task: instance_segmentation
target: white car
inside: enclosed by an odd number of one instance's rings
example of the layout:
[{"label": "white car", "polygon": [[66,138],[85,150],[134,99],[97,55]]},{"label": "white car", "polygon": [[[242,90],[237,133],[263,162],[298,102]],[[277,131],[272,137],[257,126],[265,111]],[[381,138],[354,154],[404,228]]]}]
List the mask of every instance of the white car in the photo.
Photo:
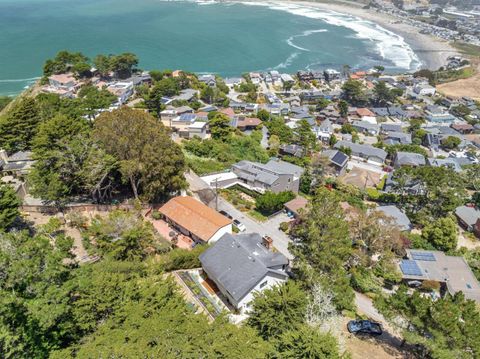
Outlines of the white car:
[{"label": "white car", "polygon": [[244,232],[246,229],[245,225],[238,220],[236,219],[234,219],[233,222],[234,227],[236,227],[240,232]]}]

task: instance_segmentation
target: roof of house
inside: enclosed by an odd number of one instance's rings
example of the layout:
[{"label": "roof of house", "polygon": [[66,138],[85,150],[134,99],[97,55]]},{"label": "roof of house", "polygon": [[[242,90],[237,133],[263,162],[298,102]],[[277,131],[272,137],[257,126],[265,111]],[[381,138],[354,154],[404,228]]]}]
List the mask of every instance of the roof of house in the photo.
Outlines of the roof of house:
[{"label": "roof of house", "polygon": [[298,177],[304,172],[304,169],[300,167],[287,162],[276,159],[271,159],[267,164],[263,164],[244,160],[233,165],[233,168],[240,170],[245,173],[239,173],[238,177],[251,181],[257,181],[271,185],[276,182],[281,174],[289,174]]},{"label": "roof of house", "polygon": [[296,214],[298,214],[300,210],[305,208],[308,204],[308,200],[302,197],[297,197],[292,200],[284,204],[284,207],[288,210]]},{"label": "roof of house", "polygon": [[337,142],[334,146],[336,149],[340,149],[342,147],[351,148],[352,152],[364,155],[368,157],[375,157],[385,160],[387,156],[387,152],[382,149],[378,148],[368,145],[359,144],[347,141],[341,141]]},{"label": "roof of house", "polygon": [[19,151],[15,153],[8,157],[8,162],[20,162],[31,161],[32,159],[32,152],[30,151]]},{"label": "roof of house", "polygon": [[60,83],[64,84],[68,83],[72,81],[76,81],[75,77],[71,74],[54,74],[49,77],[50,80],[56,81]]},{"label": "roof of house", "polygon": [[411,134],[407,133],[399,132],[392,132],[394,131],[386,133],[388,134],[385,136],[390,139],[394,139],[399,141],[404,144],[408,144],[412,143],[412,139]]},{"label": "roof of house", "polygon": [[480,302],[480,285],[464,258],[457,256],[447,256],[444,252],[438,251],[430,251],[414,249],[406,249],[408,260],[402,260],[399,264],[400,269],[404,278],[414,280],[431,280],[439,282],[446,283],[447,289],[452,295],[460,291],[462,291],[467,299],[471,299]]},{"label": "roof of house", "polygon": [[239,118],[238,116],[236,123],[237,127],[249,127],[247,126],[255,127],[259,126],[262,122],[260,119],[256,118],[255,118],[240,116]]},{"label": "roof of house", "polygon": [[403,212],[397,207],[393,205],[390,205],[386,206],[380,206],[376,208],[377,211],[381,211],[383,213],[388,217],[391,217],[399,228],[404,231],[409,230],[411,227],[411,223],[409,219],[404,212]]},{"label": "roof of house", "polygon": [[451,127],[457,131],[469,131],[474,129],[474,128],[471,124],[465,123],[467,124],[452,124]]},{"label": "roof of house", "polygon": [[455,209],[455,213],[458,218],[459,218],[465,223],[470,226],[472,226],[476,223],[479,218],[480,220],[480,212],[477,208],[465,206],[460,206]]},{"label": "roof of house", "polygon": [[428,165],[436,167],[446,167],[454,169],[457,172],[461,172],[462,168],[457,158],[443,158],[445,159],[437,158],[427,158],[427,161]]},{"label": "roof of house", "polygon": [[345,154],[342,152],[338,150],[326,150],[321,153],[322,156],[325,156],[329,158],[332,163],[340,167],[344,167],[348,161],[349,157]]},{"label": "roof of house", "polygon": [[238,302],[243,298],[269,273],[275,274],[286,278],[288,275],[282,271],[271,269],[278,266],[288,265],[288,260],[283,254],[269,250],[262,244],[262,238],[259,233],[236,234],[235,236],[228,234],[223,235],[215,244],[200,255],[200,261],[203,267],[211,279],[220,285]]},{"label": "roof of house", "polygon": [[200,202],[192,197],[186,196],[179,196],[171,199],[159,209],[159,212],[168,218],[206,242],[220,229],[232,223],[230,219],[224,216]]},{"label": "roof of house", "polygon": [[401,124],[383,123],[381,123],[381,128],[383,131],[390,132],[402,132],[402,128]]},{"label": "roof of house", "polygon": [[373,112],[366,108],[357,108],[356,111],[357,115],[358,115],[362,117],[375,117],[375,114]]},{"label": "roof of house", "polygon": [[422,154],[409,152],[405,152],[399,151],[396,155],[395,160],[395,164],[400,166],[404,165],[417,166],[424,166],[426,163],[425,158]]},{"label": "roof of house", "polygon": [[380,125],[371,123],[372,122],[364,121],[355,121],[351,124],[355,127],[364,130],[378,132],[380,129]]}]

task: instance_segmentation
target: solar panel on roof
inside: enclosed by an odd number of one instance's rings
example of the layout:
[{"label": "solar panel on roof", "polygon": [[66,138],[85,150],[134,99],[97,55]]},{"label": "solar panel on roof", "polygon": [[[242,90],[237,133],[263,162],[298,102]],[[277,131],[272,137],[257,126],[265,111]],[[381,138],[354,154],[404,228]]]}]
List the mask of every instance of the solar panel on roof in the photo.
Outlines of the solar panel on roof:
[{"label": "solar panel on roof", "polygon": [[348,157],[344,154],[341,152],[339,151],[333,156],[332,161],[333,162],[339,165],[342,165]]},{"label": "solar panel on roof", "polygon": [[411,252],[411,255],[414,260],[429,261],[436,261],[436,259],[433,253],[427,252]]},{"label": "solar panel on roof", "polygon": [[400,262],[400,267],[402,271],[405,275],[422,276],[423,276],[422,272],[420,268],[417,263],[413,260],[402,260],[401,264]]}]

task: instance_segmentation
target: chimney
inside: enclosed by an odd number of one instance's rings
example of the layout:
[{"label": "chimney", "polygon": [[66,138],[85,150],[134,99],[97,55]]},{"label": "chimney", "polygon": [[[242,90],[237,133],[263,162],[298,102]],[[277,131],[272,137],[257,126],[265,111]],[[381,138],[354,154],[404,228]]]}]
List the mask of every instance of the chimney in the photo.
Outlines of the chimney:
[{"label": "chimney", "polygon": [[273,247],[273,239],[270,237],[266,235],[265,234],[262,238],[262,245],[268,249],[269,250],[271,250]]}]

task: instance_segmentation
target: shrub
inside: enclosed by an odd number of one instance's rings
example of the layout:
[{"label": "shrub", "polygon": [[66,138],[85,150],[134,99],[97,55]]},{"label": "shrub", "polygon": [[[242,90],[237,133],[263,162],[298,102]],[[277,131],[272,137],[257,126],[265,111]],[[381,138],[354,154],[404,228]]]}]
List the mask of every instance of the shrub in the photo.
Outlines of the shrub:
[{"label": "shrub", "polygon": [[161,218],[162,217],[160,212],[155,210],[153,210],[152,213],[152,218],[156,220],[160,220]]},{"label": "shrub", "polygon": [[429,291],[433,290],[435,291],[439,291],[440,289],[440,283],[436,281],[430,280],[426,280],[422,282],[422,284],[421,288],[424,290]]},{"label": "shrub", "polygon": [[262,195],[256,198],[256,206],[257,210],[264,214],[272,214],[282,209],[284,204],[289,201],[295,198],[295,194],[290,191],[286,191],[278,193],[274,193],[269,190]]},{"label": "shrub", "polygon": [[206,245],[197,245],[194,249],[190,251],[183,249],[177,248],[167,253],[160,256],[159,261],[159,268],[165,271],[172,271],[182,269],[190,269],[197,268],[201,266],[198,256],[209,247]]},{"label": "shrub", "polygon": [[279,228],[284,232],[288,232],[288,231],[290,228],[290,226],[288,222],[282,222],[281,224],[280,222]]}]

